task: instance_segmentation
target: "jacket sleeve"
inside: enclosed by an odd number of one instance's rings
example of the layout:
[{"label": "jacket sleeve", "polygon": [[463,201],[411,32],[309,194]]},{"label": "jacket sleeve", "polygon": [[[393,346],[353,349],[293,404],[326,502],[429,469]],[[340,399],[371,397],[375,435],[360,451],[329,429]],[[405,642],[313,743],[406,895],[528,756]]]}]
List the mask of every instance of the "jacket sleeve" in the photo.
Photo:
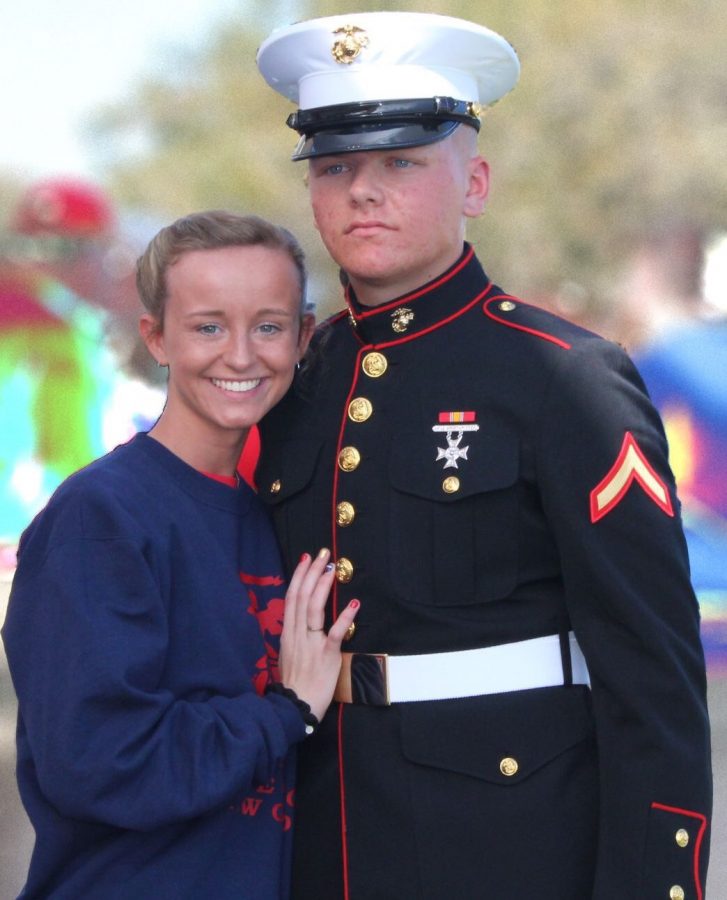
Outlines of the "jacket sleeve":
[{"label": "jacket sleeve", "polygon": [[663,427],[627,354],[614,345],[596,340],[562,354],[539,425],[537,452],[543,506],[558,544],[570,617],[590,671],[601,775],[599,849],[594,899],[668,897],[672,888],[681,887],[688,898],[702,898],[708,858],[708,831],[712,797],[710,747],[704,656],[700,640],[698,605],[690,583],[687,552]]},{"label": "jacket sleeve", "polygon": [[166,687],[164,675],[170,618],[149,561],[138,540],[121,537],[101,540],[75,534],[71,525],[62,540],[47,541],[33,534],[21,552],[3,635],[21,713],[21,733],[25,733],[41,791],[62,815],[144,831],[194,817],[230,802],[248,788],[268,783],[292,745],[304,737],[304,724],[294,705],[287,698],[271,695],[259,697],[245,681],[246,668],[241,667],[238,692],[221,695],[202,689],[178,697]]}]

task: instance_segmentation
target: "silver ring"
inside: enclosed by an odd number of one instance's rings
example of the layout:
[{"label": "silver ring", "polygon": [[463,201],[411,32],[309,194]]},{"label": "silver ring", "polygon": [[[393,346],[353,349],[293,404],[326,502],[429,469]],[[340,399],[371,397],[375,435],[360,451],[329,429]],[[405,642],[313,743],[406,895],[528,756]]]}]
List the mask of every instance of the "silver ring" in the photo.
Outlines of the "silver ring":
[{"label": "silver ring", "polygon": [[308,632],[319,632],[324,630],[324,626],[323,626],[319,628],[311,628],[310,626],[306,626]]}]

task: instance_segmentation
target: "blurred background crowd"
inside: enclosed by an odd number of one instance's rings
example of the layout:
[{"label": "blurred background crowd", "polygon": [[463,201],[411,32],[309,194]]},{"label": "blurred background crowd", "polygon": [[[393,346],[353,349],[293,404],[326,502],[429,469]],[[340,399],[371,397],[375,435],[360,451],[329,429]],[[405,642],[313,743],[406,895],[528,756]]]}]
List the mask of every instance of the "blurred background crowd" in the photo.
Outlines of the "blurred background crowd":
[{"label": "blurred background crowd", "polygon": [[[727,18],[720,0],[504,0],[397,0],[395,4],[354,2],[356,10],[386,8],[441,12],[481,20],[510,38],[523,60],[522,80],[512,95],[485,115],[480,146],[492,165],[493,185],[487,213],[469,229],[492,278],[529,302],[544,305],[624,344],[636,359],[665,420],[683,501],[695,579],[705,618],[705,637],[714,666],[727,647],[727,449],[727,181],[724,152],[727,141],[727,71],[719,60],[727,38]],[[135,258],[159,226],[190,210],[218,207],[255,211],[295,230],[305,245],[313,272],[312,297],[323,317],[341,304],[337,278],[310,223],[302,168],[288,162],[295,135],[284,126],[289,105],[263,85],[254,65],[256,48],[273,26],[341,10],[339,1],[226,2],[212,3],[198,25],[205,39],[165,41],[160,29],[156,51],[113,99],[88,109],[78,126],[90,164],[81,174],[52,170],[54,130],[38,131],[50,151],[46,172],[0,169],[0,555],[11,568],[18,534],[64,476],[153,420],[160,405],[159,373],[152,370],[136,339]],[[104,17],[99,7],[76,0],[63,6],[67,25],[54,38],[73,55],[79,29]],[[15,79],[33,78],[32,66]],[[44,112],[28,108],[29,120]]]},{"label": "blurred background crowd", "polygon": [[[727,26],[723,0],[414,0],[342,3],[325,0],[167,0],[157,4],[156,38],[115,91],[74,118],[75,137],[83,147],[84,163],[66,167],[53,157],[59,101],[50,77],[45,88],[56,98],[53,113],[29,102],[22,113],[46,151],[45,163],[0,162],[0,578],[10,581],[19,534],[63,477],[153,422],[162,405],[161,372],[150,365],[137,339],[138,302],[134,281],[134,261],[159,227],[192,210],[219,208],[256,212],[292,229],[303,242],[312,272],[311,297],[321,319],[341,306],[338,279],[310,222],[302,167],[288,162],[296,136],[283,125],[292,107],[264,85],[255,68],[255,49],[272,28],[295,20],[347,10],[397,9],[444,13],[480,21],[508,37],[522,58],[522,77],[515,92],[485,115],[480,144],[493,172],[488,212],[468,230],[492,279],[530,303],[542,305],[622,343],[635,359],[665,422],[681,497],[695,584],[700,599],[710,678],[727,673],[727,69],[723,63]],[[28,1],[22,14],[32,18],[35,46],[53,47],[54,58],[78,66],[84,46],[93,51],[83,76],[91,86],[122,49],[103,3]],[[21,94],[23,85],[40,78],[28,54],[3,54],[4,91]],[[143,37],[144,5],[129,0],[128,32]],[[187,32],[175,30],[175,10],[189,22]],[[12,146],[14,128],[7,128],[2,141]],[[11,58],[24,60],[8,73]]]}]

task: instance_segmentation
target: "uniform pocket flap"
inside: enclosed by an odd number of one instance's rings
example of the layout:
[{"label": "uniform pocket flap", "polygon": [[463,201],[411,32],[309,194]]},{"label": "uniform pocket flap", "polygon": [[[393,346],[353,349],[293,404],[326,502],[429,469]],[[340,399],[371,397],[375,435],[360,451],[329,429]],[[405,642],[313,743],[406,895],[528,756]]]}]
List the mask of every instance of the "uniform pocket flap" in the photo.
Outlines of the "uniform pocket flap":
[{"label": "uniform pocket flap", "polygon": [[266,447],[256,469],[255,476],[259,497],[267,504],[274,505],[288,499],[303,490],[312,480],[321,450],[321,442],[308,438],[301,438],[277,443]]},{"label": "uniform pocket flap", "polygon": [[403,754],[411,762],[506,785],[518,783],[571,747],[590,737],[593,729],[589,690],[582,686],[539,689],[464,699],[406,704],[401,708],[401,737]]},{"label": "uniform pocket flap", "polygon": [[[477,432],[462,432],[460,439],[456,433],[439,432],[425,443],[420,434],[406,433],[397,435],[390,454],[389,473],[392,486],[398,490],[412,495],[442,502],[454,502],[465,497],[510,487],[517,481],[519,466],[519,442],[515,435],[500,427],[489,429],[485,425]],[[451,491],[443,490],[443,480],[454,475],[457,480],[457,488]],[[444,454],[450,451],[450,459]],[[456,448],[451,446],[456,441]]]}]

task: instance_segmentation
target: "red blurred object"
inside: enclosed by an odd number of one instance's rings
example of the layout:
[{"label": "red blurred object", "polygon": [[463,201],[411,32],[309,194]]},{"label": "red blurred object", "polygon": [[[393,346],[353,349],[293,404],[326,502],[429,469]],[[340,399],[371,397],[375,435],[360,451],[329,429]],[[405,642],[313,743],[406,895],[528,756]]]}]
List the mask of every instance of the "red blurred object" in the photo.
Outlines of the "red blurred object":
[{"label": "red blurred object", "polygon": [[0,331],[17,328],[42,327],[54,326],[65,327],[63,321],[46,308],[32,293],[28,285],[11,279],[6,279],[0,272]]},{"label": "red blurred object", "polygon": [[83,237],[103,234],[113,228],[115,218],[110,200],[102,190],[85,181],[68,178],[54,178],[40,181],[31,186],[21,199],[15,214],[12,226],[15,231],[26,235],[55,234]]}]

